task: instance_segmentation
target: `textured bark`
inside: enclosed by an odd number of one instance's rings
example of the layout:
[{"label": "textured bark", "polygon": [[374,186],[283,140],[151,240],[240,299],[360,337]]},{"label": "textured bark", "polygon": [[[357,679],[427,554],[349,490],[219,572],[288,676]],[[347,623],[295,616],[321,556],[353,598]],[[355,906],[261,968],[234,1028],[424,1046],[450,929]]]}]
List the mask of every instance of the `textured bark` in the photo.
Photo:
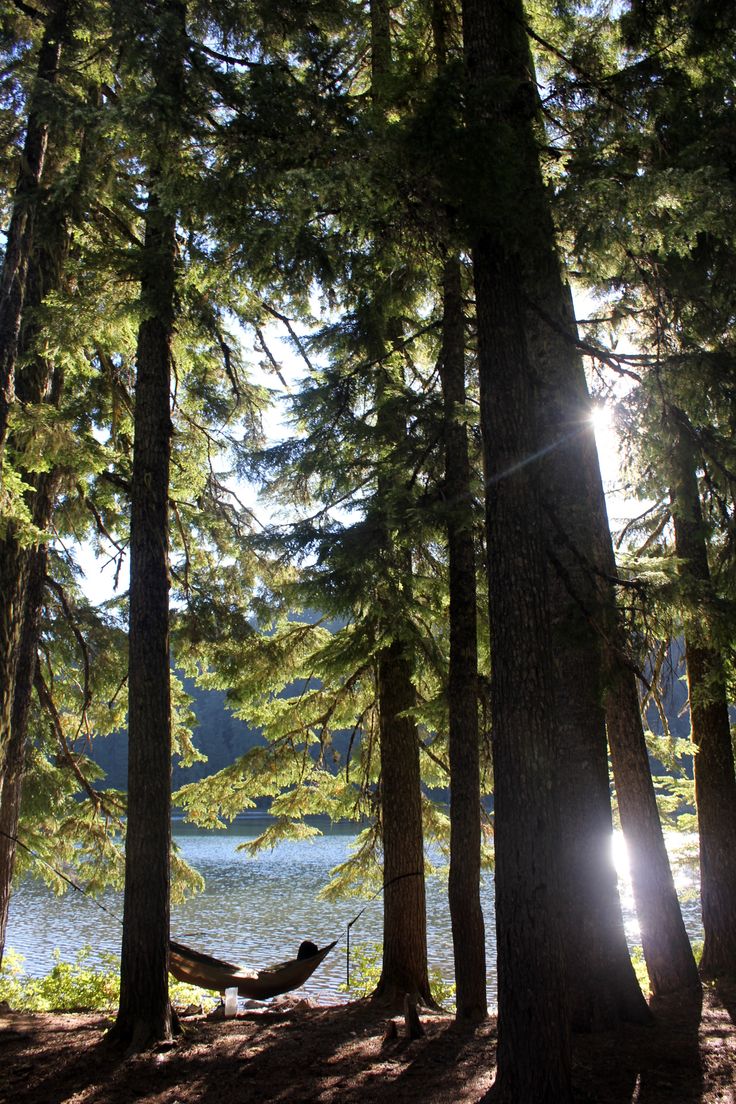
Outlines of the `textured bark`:
[{"label": "textured bark", "polygon": [[[111,1037],[134,1051],[172,1036],[172,1014],[168,996],[168,955],[170,903],[171,794],[171,718],[169,636],[169,533],[168,502],[171,438],[170,388],[176,293],[176,216],[164,207],[157,192],[160,168],[156,160],[164,151],[151,152],[151,185],[147,202],[145,242],[142,259],[141,295],[144,317],[138,332],[131,509],[128,704],[128,805],[120,1005]],[[156,52],[156,93],[165,106],[161,118],[174,121],[183,99],[183,60],[186,49],[185,5],[177,0],[167,0],[161,11]],[[163,126],[157,137],[169,157],[177,139]]]},{"label": "textured bark", "polygon": [[[373,999],[402,1010],[405,994],[428,1005],[433,1004],[428,977],[421,780],[418,733],[415,721],[404,713],[415,705],[411,657],[400,631],[378,657],[377,686],[379,718],[381,774],[381,829],[384,859],[384,914],[382,971]],[[391,70],[390,11],[388,0],[370,0],[371,33],[372,93],[376,105],[383,109],[386,83]],[[406,437],[406,421],[394,404],[383,403],[385,382],[382,377],[377,388],[377,437],[400,450]],[[392,537],[392,521],[387,515],[382,522],[385,571],[402,577],[402,588],[411,588],[412,556]],[[394,480],[403,476],[402,472],[379,476],[377,493],[379,511],[401,513]],[[373,358],[379,363],[386,358],[387,346],[382,334],[374,336]],[[397,613],[386,607],[381,614],[387,623]]]},{"label": "textured bark", "polygon": [[[39,353],[40,324],[38,312],[46,297],[59,287],[68,250],[69,238],[66,210],[48,201],[36,216],[37,238],[27,269],[23,316],[17,347],[17,364],[15,385],[18,401],[26,407],[46,403],[58,406],[63,386],[63,373]],[[0,540],[0,748],[7,748],[14,737],[12,733],[14,703],[18,694],[31,693],[32,681],[18,691],[17,684],[22,677],[16,670],[20,653],[28,644],[22,640],[26,618],[36,621],[38,611],[27,606],[27,590],[39,549],[26,545],[20,538],[15,526],[9,524]],[[24,481],[30,489],[26,493],[26,500],[34,525],[43,532],[48,528],[53,509],[59,475],[55,470],[41,474],[25,470],[21,459],[16,457],[15,462]],[[5,774],[0,753],[0,808],[5,799],[2,792]],[[8,450],[13,451],[12,434],[7,443]],[[25,740],[25,732],[19,735],[21,746]],[[9,799],[13,805],[17,801],[14,795]],[[42,599],[41,591],[37,596],[38,604]],[[0,885],[0,898],[5,891]]]},{"label": "textured bark", "polygon": [[628,656],[628,641],[617,604],[613,583],[617,576],[617,567],[607,514],[605,496],[598,466],[590,465],[593,478],[591,486],[592,516],[595,524],[596,550],[604,613],[604,701],[609,745],[621,823],[627,847],[629,865],[644,955],[653,994],[658,996],[699,985],[697,968],[677,897],[657,806],[639,702],[636,674]]},{"label": "textured bark", "polygon": [[[498,958],[498,1038],[496,1079],[491,1094],[493,1100],[521,1104],[558,1104],[571,1100],[570,1047],[564,961],[557,920],[559,828],[554,791],[553,668],[550,647],[549,600],[544,542],[539,527],[542,505],[538,466],[528,461],[538,448],[537,403],[526,335],[523,289],[519,255],[494,218],[493,178],[485,178],[488,215],[476,211],[473,246],[486,494],[492,673],[496,923]],[[506,15],[498,4],[464,0],[463,11],[470,125],[478,145],[481,172],[486,170],[490,148],[504,122],[497,103],[489,102],[489,88],[498,85],[499,49],[507,32]]]},{"label": "textured bark", "polygon": [[[494,768],[495,880],[499,1025],[496,1078],[492,1099],[520,1104],[557,1104],[571,1099],[569,1044],[564,962],[557,921],[559,827],[552,783],[554,773],[553,682],[545,551],[538,524],[541,514],[541,495],[536,468],[524,462],[535,446],[536,434],[532,373],[525,342],[517,258],[506,255],[488,235],[475,241],[473,253],[478,325],[481,413],[487,485],[487,530],[492,668],[492,725]],[[466,34],[472,34],[474,25],[467,4]]]},{"label": "textured bark", "polygon": [[696,474],[697,454],[684,428],[676,434],[673,451],[672,511],[679,576],[688,608],[685,633],[685,650],[692,739],[696,752],[694,759],[695,794],[699,834],[702,915],[704,931],[704,947],[700,967],[703,976],[736,975],[736,779],[727,697],[722,659],[714,639],[712,611],[715,597],[709,569],[706,540]]},{"label": "textured bark", "polygon": [[463,416],[465,400],[465,337],[460,264],[454,257],[445,263],[443,339],[440,362],[445,418],[445,494],[448,508],[449,606],[450,644],[448,687],[450,786],[450,864],[448,889],[454,952],[457,1019],[482,1020],[487,1014],[485,942],[485,928],[480,899],[480,852],[481,848],[479,742],[477,695],[477,616],[475,551],[472,527],[471,478],[467,434]]},{"label": "textured bark", "polygon": [[516,251],[523,326],[536,390],[537,434],[530,442],[526,459],[539,466],[544,510],[539,519],[546,542],[551,637],[548,643],[555,661],[553,718],[556,750],[555,781],[560,817],[560,911],[573,1025],[581,1029],[611,1027],[621,1019],[643,1021],[650,1017],[628,954],[611,847],[612,819],[602,681],[599,588],[591,556],[594,538],[589,491],[592,465],[596,464],[584,371],[574,343],[574,324],[558,258],[548,196],[539,165],[537,95],[521,0],[496,0],[487,6],[490,33],[485,48],[486,97],[493,99],[499,125],[493,139],[500,168],[489,184],[496,189],[498,205],[491,218],[498,222],[498,240]]},{"label": "textured bark", "polygon": [[153,1041],[170,1038],[172,1025],[168,993],[168,943],[169,939],[171,739],[170,706],[168,534],[168,494],[171,429],[170,380],[175,244],[175,218],[162,211],[155,194],[149,195],[145,247],[147,272],[142,285],[144,303],[156,302],[156,313],[142,321],[138,335],[130,544],[130,580],[128,750],[128,824],[126,838],[125,886],[120,1005],[112,1037],[135,1049],[143,1048]]},{"label": "textured bark", "polygon": [[[16,855],[16,842],[21,804],[27,741],[28,722],[36,664],[36,657],[45,582],[46,562],[47,557],[45,547],[31,550],[25,599],[25,608],[16,669],[10,740],[6,759],[4,784],[0,806],[0,967],[3,959]],[[56,489],[51,485],[40,497],[47,498],[49,517]]]},{"label": "textured bark", "polygon": [[[39,53],[39,60],[25,133],[20,174],[13,196],[12,212],[0,278],[0,471],[8,434],[8,420],[15,395],[15,367],[18,361],[21,322],[32,260],[34,228],[40,202],[41,182],[49,137],[47,93],[56,80],[64,36],[67,32],[68,4],[65,0],[57,0],[50,10]],[[12,532],[2,542],[8,547],[0,550],[0,796],[2,792],[4,765],[9,743],[15,674],[21,631],[26,577],[19,569],[19,558],[25,562]]]},{"label": "textured bark", "polygon": [[[29,265],[33,245],[35,216],[40,200],[40,190],[49,135],[48,106],[48,87],[56,83],[63,40],[68,32],[69,3],[65,0],[58,0],[51,7],[40,49],[35,85],[32,93],[19,177],[13,198],[12,212],[0,279],[0,465],[6,441],[9,413],[15,394],[14,377]],[[0,698],[0,716],[9,716],[12,696],[7,687]],[[0,767],[3,749],[0,745]]]},{"label": "textured bark", "polygon": [[384,859],[384,913],[382,973],[373,998],[392,1007],[403,1008],[405,994],[428,1005],[433,1005],[428,976],[426,941],[426,908],[418,731],[414,719],[403,714],[415,705],[415,694],[411,679],[411,670],[402,641],[395,641],[378,656],[378,686],[380,715],[381,797],[381,821]]}]

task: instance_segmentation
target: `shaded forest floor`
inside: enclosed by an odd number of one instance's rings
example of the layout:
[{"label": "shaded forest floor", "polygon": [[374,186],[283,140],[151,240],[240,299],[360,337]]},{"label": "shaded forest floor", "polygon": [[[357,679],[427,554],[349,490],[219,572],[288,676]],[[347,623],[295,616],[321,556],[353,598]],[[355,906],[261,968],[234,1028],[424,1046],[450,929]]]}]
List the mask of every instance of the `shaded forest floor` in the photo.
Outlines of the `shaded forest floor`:
[{"label": "shaded forest floor", "polygon": [[[366,1002],[327,1006],[283,998],[264,1010],[249,1010],[228,1021],[194,1014],[183,1018],[184,1033],[171,1048],[122,1061],[103,1042],[109,1019],[100,1015],[0,1013],[0,1101],[16,1104],[119,1104],[180,1104],[262,1102],[349,1104],[388,1101],[458,1104],[479,1100],[491,1084],[495,1049],[495,1025],[492,1020],[476,1028],[457,1028],[450,1016],[422,1016],[425,1036],[413,1042],[403,1037],[403,1020],[397,1019],[399,1038],[384,1040],[390,1016]],[[702,1004],[678,998],[655,1003],[655,1026],[577,1037],[575,1044],[575,1100],[587,1104],[736,1104],[736,985],[707,987]]]}]

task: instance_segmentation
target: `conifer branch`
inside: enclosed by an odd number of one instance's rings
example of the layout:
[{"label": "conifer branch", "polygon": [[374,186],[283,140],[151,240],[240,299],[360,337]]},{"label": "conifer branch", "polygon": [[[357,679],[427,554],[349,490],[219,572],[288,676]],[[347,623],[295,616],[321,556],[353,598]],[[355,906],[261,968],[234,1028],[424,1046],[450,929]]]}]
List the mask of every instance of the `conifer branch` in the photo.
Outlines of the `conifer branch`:
[{"label": "conifer branch", "polygon": [[314,368],[300,338],[294,329],[290,319],[274,308],[269,304],[262,300],[260,301],[265,310],[278,320],[284,325],[296,348],[303,360],[312,376],[317,375]]},{"label": "conifer branch", "polygon": [[275,358],[268,345],[262,330],[259,326],[255,325],[254,330],[261,348],[268,360],[275,374],[281,383],[287,393],[290,393],[290,388],[283,375],[279,364]]},{"label": "conifer branch", "polygon": [[13,5],[24,14],[35,20],[42,22],[44,22],[46,18],[44,14],[21,0],[12,0]]},{"label": "conifer branch", "polygon": [[419,743],[420,749],[424,751],[431,760],[450,778],[450,769],[449,765],[432,751],[430,745],[423,739],[419,738]]},{"label": "conifer branch", "polygon": [[62,755],[81,787],[90,799],[97,813],[102,813],[117,820],[119,816],[106,804],[109,802],[120,810],[124,809],[123,803],[114,798],[103,794],[93,788],[81,769],[68,743],[61,719],[51,692],[44,679],[38,666],[34,678],[34,683],[41,705],[50,717],[53,729],[60,747]]},{"label": "conifer branch", "polygon": [[98,200],[92,203],[92,210],[96,211],[121,232],[125,238],[138,248],[143,248],[143,242],[134,232],[117,212],[102,202]]},{"label": "conifer branch", "polygon": [[65,617],[78,644],[82,658],[83,668],[83,701],[79,725],[77,731],[77,736],[87,722],[87,709],[92,699],[91,684],[91,673],[89,655],[87,644],[75,618],[64,588],[58,581],[47,575],[45,581],[47,586],[57,594]]}]

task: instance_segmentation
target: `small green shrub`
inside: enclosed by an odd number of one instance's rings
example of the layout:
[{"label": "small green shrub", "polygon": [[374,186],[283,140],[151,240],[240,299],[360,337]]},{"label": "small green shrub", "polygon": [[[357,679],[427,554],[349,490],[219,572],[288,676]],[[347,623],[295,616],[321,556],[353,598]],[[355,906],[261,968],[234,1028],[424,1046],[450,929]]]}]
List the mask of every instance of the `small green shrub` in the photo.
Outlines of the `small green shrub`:
[{"label": "small green shrub", "polygon": [[[5,951],[0,977],[0,1001],[6,1001],[12,1009],[35,1012],[56,1011],[112,1011],[118,1006],[120,986],[118,957],[111,953],[103,954],[98,963],[91,962],[92,950],[88,945],[77,952],[72,962],[62,961],[59,949],[54,952],[54,965],[48,974],[40,978],[30,976],[23,971],[24,957],[10,950]],[[175,1005],[182,1006],[193,1004],[214,1005],[218,998],[194,986],[172,981],[170,988],[170,998]]]},{"label": "small green shrub", "polygon": [[0,977],[0,1000],[6,1000],[12,1008],[27,1011],[73,1011],[108,1010],[116,1007],[119,997],[119,969],[116,956],[109,954],[103,955],[99,964],[90,963],[92,951],[88,945],[77,952],[72,962],[63,961],[59,950],[54,950],[54,965],[48,974],[40,978],[33,977],[23,972],[23,957],[11,951],[6,952]]},{"label": "small green shrub", "polygon": [[[382,962],[382,949],[379,943],[354,944],[351,948],[350,975],[350,985],[346,982],[339,984],[339,990],[357,998],[368,996],[374,991],[380,978]],[[438,1004],[450,1011],[454,1011],[456,987],[454,983],[446,980],[438,967],[430,967],[429,974],[431,992]]]},{"label": "small green shrub", "polygon": [[641,945],[636,945],[631,948],[630,955],[636,976],[643,993],[646,995],[650,992],[650,981]]}]

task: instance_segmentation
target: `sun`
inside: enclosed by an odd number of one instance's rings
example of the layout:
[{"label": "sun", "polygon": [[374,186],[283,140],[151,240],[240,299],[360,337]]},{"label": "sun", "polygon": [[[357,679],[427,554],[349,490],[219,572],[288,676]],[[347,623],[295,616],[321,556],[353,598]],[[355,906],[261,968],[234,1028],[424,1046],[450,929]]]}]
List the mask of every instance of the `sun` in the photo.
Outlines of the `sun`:
[{"label": "sun", "polygon": [[599,459],[604,485],[608,485],[619,478],[620,460],[619,450],[620,446],[619,438],[615,427],[612,408],[602,403],[594,403],[590,415],[590,419],[593,425]]}]

